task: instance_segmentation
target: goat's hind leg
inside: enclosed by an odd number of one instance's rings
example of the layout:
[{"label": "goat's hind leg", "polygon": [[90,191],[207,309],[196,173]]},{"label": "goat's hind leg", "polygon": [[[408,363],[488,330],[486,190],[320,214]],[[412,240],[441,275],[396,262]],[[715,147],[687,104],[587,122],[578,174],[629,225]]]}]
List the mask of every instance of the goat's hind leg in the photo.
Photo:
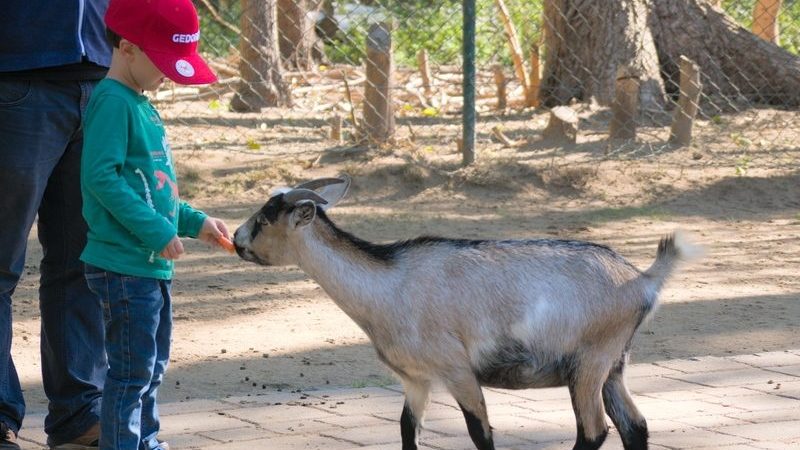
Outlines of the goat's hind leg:
[{"label": "goat's hind leg", "polygon": [[576,369],[570,378],[568,385],[577,424],[577,440],[572,450],[598,450],[608,435],[608,427],[606,423],[601,390],[609,369],[610,363],[597,362],[593,364],[584,363]]},{"label": "goat's hind leg", "polygon": [[417,441],[426,410],[430,400],[430,391],[431,383],[427,380],[414,380],[403,378],[403,383],[405,395],[405,401],[401,419],[402,450],[417,450]]},{"label": "goat's hind leg", "polygon": [[603,397],[606,412],[619,432],[622,439],[625,450],[646,450],[648,446],[648,433],[646,421],[633,402],[624,383],[623,373],[625,366],[625,357],[612,369],[603,387]]},{"label": "goat's hind leg", "polygon": [[470,437],[478,450],[494,450],[494,447],[491,428],[488,419],[485,401],[479,383],[473,374],[468,370],[457,374],[452,374],[445,382],[448,389],[458,403],[464,415]]}]

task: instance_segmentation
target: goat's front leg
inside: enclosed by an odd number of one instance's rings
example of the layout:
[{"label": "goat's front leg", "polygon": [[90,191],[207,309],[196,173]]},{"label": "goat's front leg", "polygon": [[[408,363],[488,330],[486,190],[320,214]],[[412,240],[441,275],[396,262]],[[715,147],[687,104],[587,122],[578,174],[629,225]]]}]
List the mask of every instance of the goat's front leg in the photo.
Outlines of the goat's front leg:
[{"label": "goat's front leg", "polygon": [[469,370],[464,372],[452,375],[445,383],[449,391],[454,397],[458,403],[465,418],[470,437],[478,450],[494,450],[492,433],[487,414],[485,401],[479,383],[473,374]]},{"label": "goat's front leg", "polygon": [[417,450],[417,441],[424,418],[425,411],[429,404],[431,383],[427,380],[413,380],[404,378],[402,381],[404,386],[405,396],[405,401],[401,419],[402,450]]}]

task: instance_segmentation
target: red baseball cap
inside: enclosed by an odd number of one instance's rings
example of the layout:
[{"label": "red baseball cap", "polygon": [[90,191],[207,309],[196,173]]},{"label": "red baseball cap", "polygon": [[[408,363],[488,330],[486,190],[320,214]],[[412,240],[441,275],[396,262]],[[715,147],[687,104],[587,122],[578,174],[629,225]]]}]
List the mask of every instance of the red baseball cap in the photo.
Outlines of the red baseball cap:
[{"label": "red baseball cap", "polygon": [[111,0],[105,16],[106,26],[115,33],[139,47],[165,76],[180,84],[189,85],[214,83],[218,78],[197,52],[200,33],[198,15],[191,0]]}]

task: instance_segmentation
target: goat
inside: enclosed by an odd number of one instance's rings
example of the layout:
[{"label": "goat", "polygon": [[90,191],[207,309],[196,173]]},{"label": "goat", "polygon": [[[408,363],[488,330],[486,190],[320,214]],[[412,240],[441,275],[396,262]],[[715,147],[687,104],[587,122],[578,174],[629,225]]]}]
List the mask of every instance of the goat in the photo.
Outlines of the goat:
[{"label": "goat", "polygon": [[647,424],[631,399],[623,377],[633,334],[656,305],[659,291],[679,260],[697,248],[673,234],[661,239],[654,264],[643,273],[608,247],[592,243],[566,240],[468,240],[425,237],[382,245],[366,242],[338,228],[325,213],[347,194],[349,177],[314,180],[291,189],[285,188],[272,195],[263,207],[236,230],[233,241],[240,258],[262,265],[297,265],[308,274],[369,337],[380,359],[400,377],[406,393],[400,423],[403,450],[417,449],[417,441],[433,382],[442,382],[457,401],[463,413],[471,439],[479,450],[495,449],[481,386],[516,389],[568,386],[577,422],[577,440],[573,449],[598,449],[608,433],[604,409],[620,433],[625,449],[647,449]]}]

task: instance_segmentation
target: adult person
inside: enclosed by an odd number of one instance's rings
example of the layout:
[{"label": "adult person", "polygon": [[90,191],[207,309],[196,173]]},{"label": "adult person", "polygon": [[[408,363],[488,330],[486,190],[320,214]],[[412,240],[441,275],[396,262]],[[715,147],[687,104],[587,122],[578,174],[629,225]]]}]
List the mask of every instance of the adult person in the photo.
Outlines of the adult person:
[{"label": "adult person", "polygon": [[44,426],[51,449],[88,449],[97,447],[101,398],[107,363],[104,348],[104,326],[102,302],[88,289],[79,257],[86,243],[87,228],[81,213],[80,168],[83,114],[95,84],[105,75],[111,59],[111,50],[106,40],[103,18],[109,0],[6,0],[0,18],[0,449],[20,449],[17,439],[25,414],[25,404],[16,370],[10,353],[12,336],[12,297],[23,270],[29,233],[38,214],[38,236],[44,255],[40,265],[41,356],[43,385],[49,402]]}]

